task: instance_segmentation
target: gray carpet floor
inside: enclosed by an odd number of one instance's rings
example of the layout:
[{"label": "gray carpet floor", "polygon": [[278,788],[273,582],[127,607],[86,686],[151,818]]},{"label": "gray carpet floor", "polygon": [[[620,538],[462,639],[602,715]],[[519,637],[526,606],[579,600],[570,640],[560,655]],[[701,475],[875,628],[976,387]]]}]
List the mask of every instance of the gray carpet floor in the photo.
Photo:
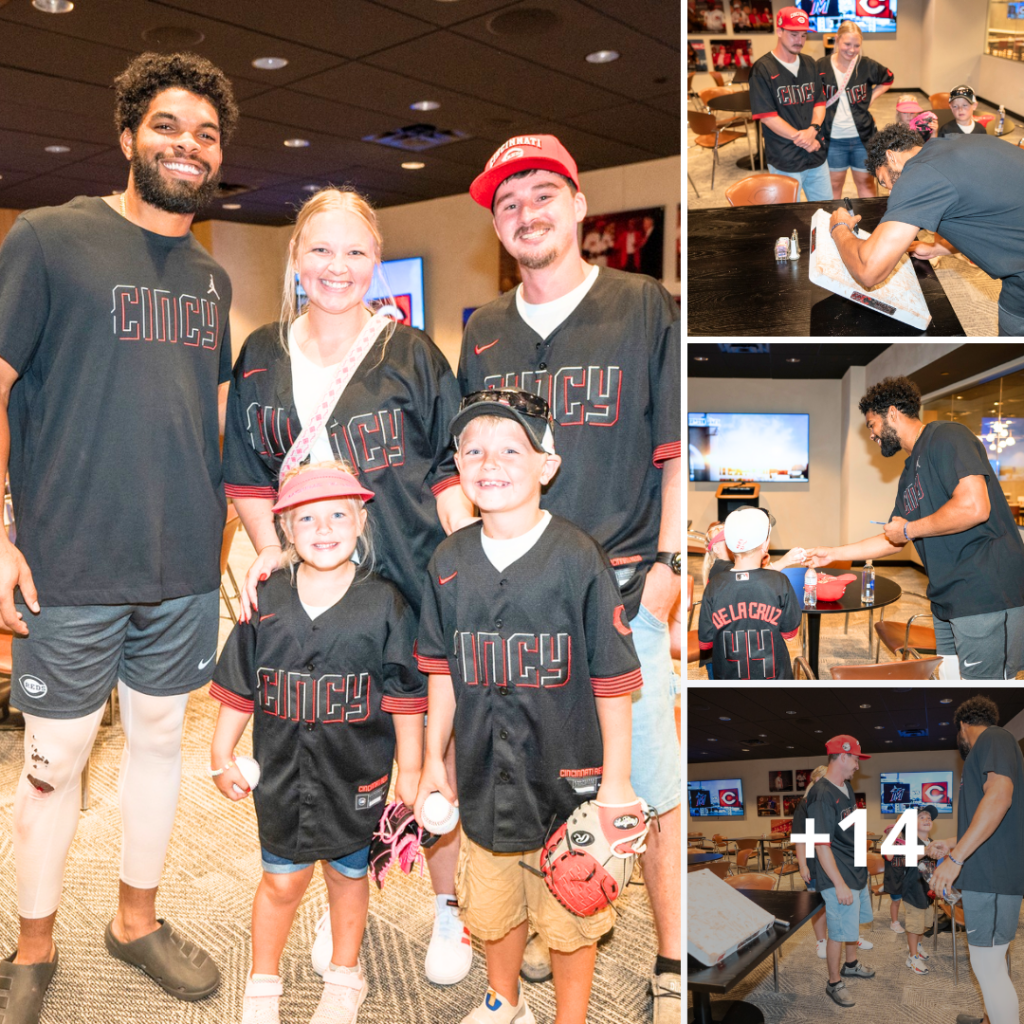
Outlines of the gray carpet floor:
[{"label": "gray carpet floor", "polygon": [[[779,969],[779,992],[774,991],[772,965],[770,957],[722,999],[741,1000],[752,1003],[762,1011],[766,1024],[820,1024],[824,1021],[845,1021],[849,1024],[881,1024],[890,1020],[902,1024],[932,1024],[954,1020],[958,1013],[970,1013],[981,1018],[983,1010],[980,989],[971,970],[963,930],[957,932],[959,979],[954,983],[953,948],[951,932],[940,932],[936,949],[934,937],[922,939],[922,947],[929,956],[927,975],[918,975],[905,965],[908,953],[906,935],[890,931],[890,902],[884,896],[878,909],[878,898],[873,899],[874,923],[861,926],[861,937],[874,943],[873,950],[860,952],[858,960],[877,973],[874,979],[847,979],[846,986],[857,1006],[850,1008],[839,1007],[826,995],[827,969],[825,961],[817,958],[813,931],[809,921],[781,946]],[[1017,941],[1010,944],[1011,975],[1017,988],[1021,988]],[[799,876],[786,876],[795,879],[796,890],[805,887]],[[789,881],[782,881],[783,892],[789,888]],[[719,997],[712,996],[713,1006]]]},{"label": "gray carpet floor", "polygon": [[[932,260],[932,265],[967,335],[972,336],[991,337],[997,334],[997,305],[1002,282],[992,278],[958,255]],[[687,169],[692,180],[687,186],[687,209],[698,209],[727,206],[724,189],[752,173],[736,166],[736,160],[747,154],[747,142],[741,138],[719,150],[719,161],[714,174],[714,190],[711,186],[713,151],[694,146],[695,132],[687,128]],[[882,126],[896,120],[896,101],[901,92],[891,89],[872,104],[872,112],[877,125]],[[852,175],[848,174],[843,192],[843,197],[858,198]],[[1020,127],[1005,138],[1008,144],[1015,145],[1022,135]],[[977,113],[995,112],[995,108],[979,102]],[[924,108],[929,108],[928,97],[919,92],[916,96]],[[930,240],[932,236],[929,232],[921,231],[919,237]]]},{"label": "gray carpet floor", "polygon": [[[257,829],[251,801],[228,804],[208,779],[209,747],[218,706],[203,689],[189,699],[183,744],[184,765],[180,804],[158,901],[158,912],[211,954],[222,972],[222,986],[216,995],[197,1003],[183,1003],[167,995],[136,970],[109,956],[102,935],[116,908],[120,842],[117,777],[123,737],[119,723],[102,727],[91,759],[91,806],[82,816],[69,859],[55,937],[61,962],[44,1006],[43,1024],[227,1024],[241,1020],[242,995],[250,963],[250,919],[252,900],[260,875]],[[472,973],[459,986],[437,987],[426,981],[422,967],[433,919],[433,898],[427,875],[392,877],[381,892],[373,885],[362,959],[371,988],[359,1015],[360,1024],[456,1024],[482,1000],[487,981],[482,950],[477,942]],[[619,914],[613,939],[599,951],[589,1015],[590,1024],[641,1024],[652,1018],[647,982],[657,951],[649,905],[639,872],[616,904]],[[317,874],[300,908],[280,968],[285,987],[280,1019],[287,1024],[310,1021],[323,987],[308,961],[315,924],[326,907],[325,887]],[[17,934],[14,863],[11,846],[11,806],[22,763],[23,732],[1,731],[0,738],[0,926],[4,955],[13,948]],[[527,986],[527,998],[539,1023],[554,1020],[554,993],[551,983]],[[243,534],[238,535],[230,560],[240,580],[254,553]],[[221,623],[222,643],[232,628],[226,616]],[[248,731],[237,752],[252,752]]]}]

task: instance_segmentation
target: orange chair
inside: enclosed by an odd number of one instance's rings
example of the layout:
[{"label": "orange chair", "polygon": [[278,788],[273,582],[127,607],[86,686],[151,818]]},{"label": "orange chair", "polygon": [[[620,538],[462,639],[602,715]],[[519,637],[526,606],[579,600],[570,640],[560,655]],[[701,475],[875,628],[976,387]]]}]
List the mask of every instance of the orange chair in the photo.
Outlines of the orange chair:
[{"label": "orange chair", "polygon": [[724,78],[723,74],[719,72],[715,71],[710,71],[709,73],[712,78],[716,83],[717,86],[721,87],[725,85]]},{"label": "orange chair", "polygon": [[938,92],[930,95],[929,100],[933,110],[950,109],[949,102],[950,93],[948,92]]},{"label": "orange chair", "polygon": [[910,654],[919,659],[921,650],[933,655],[936,650],[936,639],[934,629],[923,625],[912,625],[917,618],[934,617],[927,613],[917,613],[906,623],[895,621],[881,621],[875,625],[875,631],[879,638],[879,647],[884,644],[892,654],[902,654],[902,660],[907,661]]},{"label": "orange chair", "polygon": [[765,173],[748,176],[735,183],[725,190],[725,196],[730,205],[735,207],[742,206],[776,204],[797,202],[799,198],[800,186],[799,180],[786,175],[770,174]]},{"label": "orange chair", "polygon": [[737,869],[742,869],[745,871],[749,871],[748,863],[751,856],[755,856],[755,862],[757,853],[756,842],[752,848],[744,848],[736,850],[736,856],[735,865]]},{"label": "orange chair", "polygon": [[771,890],[775,888],[776,880],[770,876],[757,873],[750,872],[745,874],[733,875],[725,878],[726,883],[736,889],[765,890]]},{"label": "orange chair", "polygon": [[719,877],[725,879],[731,874],[731,866],[728,861],[723,860],[703,864],[695,865],[688,868],[688,873],[703,870],[709,870]]},{"label": "orange chair", "polygon": [[792,875],[799,873],[799,867],[796,863],[787,862],[785,852],[780,849],[769,849],[769,858],[772,865],[772,874],[777,876],[778,888],[781,883],[781,878],[786,875],[790,876],[790,889],[794,888]]},{"label": "orange chair", "polygon": [[749,146],[750,141],[748,132],[739,132],[723,130],[713,114],[694,111],[687,111],[689,128],[696,134],[695,145],[713,150],[713,158],[711,187],[714,188],[715,171],[718,161],[719,147],[747,136]]},{"label": "orange chair", "polygon": [[836,665],[831,667],[831,676],[833,680],[853,679],[880,679],[925,680],[934,678],[943,662],[941,656],[903,662],[860,665]]}]

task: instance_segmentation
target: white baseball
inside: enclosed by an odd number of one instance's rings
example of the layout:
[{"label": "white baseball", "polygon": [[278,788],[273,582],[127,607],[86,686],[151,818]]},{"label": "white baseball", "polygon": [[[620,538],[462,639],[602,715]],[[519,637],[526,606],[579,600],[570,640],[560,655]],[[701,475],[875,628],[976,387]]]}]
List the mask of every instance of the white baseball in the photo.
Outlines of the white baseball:
[{"label": "white baseball", "polygon": [[430,832],[437,835],[443,835],[453,830],[459,822],[459,810],[438,791],[433,791],[426,799],[423,805],[422,812],[423,826]]},{"label": "white baseball", "polygon": [[[259,781],[261,774],[261,770],[257,761],[250,757],[242,755],[236,755],[234,759],[236,766],[248,784],[251,789],[255,789]],[[236,783],[234,788],[239,789]]]}]

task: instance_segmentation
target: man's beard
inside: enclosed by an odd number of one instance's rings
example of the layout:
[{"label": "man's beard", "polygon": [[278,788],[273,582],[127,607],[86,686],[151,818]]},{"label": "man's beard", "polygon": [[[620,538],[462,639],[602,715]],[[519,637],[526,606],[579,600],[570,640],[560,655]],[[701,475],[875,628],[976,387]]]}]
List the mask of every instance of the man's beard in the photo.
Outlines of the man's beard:
[{"label": "man's beard", "polygon": [[202,184],[192,185],[184,181],[168,181],[162,178],[159,167],[159,160],[155,158],[151,161],[144,160],[137,147],[133,147],[131,163],[132,175],[136,191],[143,202],[169,213],[185,215],[194,214],[216,194],[220,175],[210,173],[209,165],[201,160],[196,160],[206,171],[206,177]]},{"label": "man's beard", "polygon": [[[557,259],[559,254],[557,246],[553,245],[550,249],[544,252],[528,251],[524,254],[513,254],[516,261],[523,267],[530,270],[542,270],[549,266]],[[553,225],[548,222],[543,222],[543,226],[553,230]],[[520,229],[525,232],[533,229],[537,224],[531,224],[528,228]]]},{"label": "man's beard", "polygon": [[889,185],[889,191],[891,191],[893,187],[900,177],[902,172],[900,168],[894,167],[887,157],[886,164],[889,171],[889,176],[890,180]]},{"label": "man's beard", "polygon": [[957,742],[958,748],[962,758],[966,760],[971,750],[971,748],[963,736],[957,736]]},{"label": "man's beard", "polygon": [[881,443],[881,454],[886,458],[891,457],[901,450],[902,444],[896,431],[890,424],[886,423],[878,436]]}]

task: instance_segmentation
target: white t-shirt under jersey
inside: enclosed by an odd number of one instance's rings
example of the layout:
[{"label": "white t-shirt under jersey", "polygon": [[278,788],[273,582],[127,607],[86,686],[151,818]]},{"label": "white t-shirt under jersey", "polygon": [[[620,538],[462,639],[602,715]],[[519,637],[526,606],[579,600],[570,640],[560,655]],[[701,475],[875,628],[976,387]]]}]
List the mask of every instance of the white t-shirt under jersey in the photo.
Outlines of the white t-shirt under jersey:
[{"label": "white t-shirt under jersey", "polygon": [[[289,329],[289,349],[292,380],[293,401],[301,424],[305,425],[310,420],[333,377],[335,367],[324,367],[310,360],[301,350],[295,338],[294,325]],[[331,461],[335,456],[326,432],[322,430],[310,449],[310,458],[312,462]]]},{"label": "white t-shirt under jersey", "polygon": [[481,531],[481,544],[485,554],[494,567],[500,572],[529,552],[540,539],[551,520],[551,514],[544,510],[540,522],[530,530],[520,536],[508,539],[497,539],[488,537],[485,532]]},{"label": "white t-shirt under jersey", "polygon": [[526,302],[522,295],[522,285],[517,287],[516,296],[517,310],[524,321],[541,337],[546,339],[575,309],[593,286],[599,273],[599,267],[595,265],[588,272],[583,282],[564,296],[546,303],[534,304]]}]

